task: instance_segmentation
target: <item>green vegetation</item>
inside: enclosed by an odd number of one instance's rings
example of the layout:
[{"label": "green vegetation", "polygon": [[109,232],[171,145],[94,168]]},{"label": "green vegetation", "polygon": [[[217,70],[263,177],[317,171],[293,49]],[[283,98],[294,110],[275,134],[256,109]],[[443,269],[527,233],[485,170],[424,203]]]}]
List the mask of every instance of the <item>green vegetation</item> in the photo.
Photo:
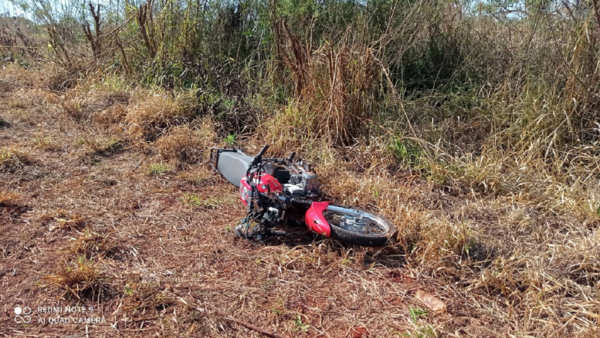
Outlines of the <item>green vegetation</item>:
[{"label": "green vegetation", "polygon": [[204,198],[200,196],[192,194],[184,194],[183,197],[179,197],[180,201],[195,207],[214,208],[227,202],[221,199],[214,197],[208,197]]},{"label": "green vegetation", "polygon": [[148,175],[168,174],[174,172],[174,169],[170,166],[166,164],[160,163],[154,163],[156,164],[152,164],[149,166],[147,171]]},{"label": "green vegetation", "polygon": [[390,145],[390,149],[393,154],[397,160],[409,166],[415,166],[418,164],[421,157],[421,150],[418,145],[413,141],[409,139],[395,138]]},{"label": "green vegetation", "polygon": [[296,317],[296,318],[294,321],[295,326],[295,330],[305,332],[307,332],[310,327],[310,325],[303,323],[302,318],[302,317],[299,313]]},{"label": "green vegetation", "polygon": [[[128,3],[95,6],[76,1],[59,9],[49,0],[16,1],[32,13],[33,22],[20,21],[20,26],[49,27],[48,31],[30,28],[31,37],[19,37],[16,30],[6,29],[2,33],[8,45],[47,45],[46,55],[65,70],[47,85],[59,91],[74,86],[73,74],[83,74],[90,63],[106,74],[102,80],[107,86],[125,89],[140,84],[173,92],[174,100],[158,95],[128,114],[129,132],[152,142],[173,126],[184,124],[207,114],[214,116],[220,137],[226,145],[235,145],[239,135],[258,132],[273,144],[273,150],[285,151],[293,147],[318,156],[318,149],[356,144],[377,145],[406,168],[415,168],[434,181],[458,193],[472,191],[496,195],[527,194],[541,202],[553,199],[551,186],[560,184],[574,202],[560,206],[580,209],[587,204],[573,183],[584,185],[598,169],[595,116],[596,94],[600,89],[597,65],[599,48],[594,37],[600,33],[592,3],[535,2],[527,3],[494,1],[487,4],[469,1],[450,4],[434,0],[357,2],[340,0],[324,3],[306,0],[266,1],[259,0],[199,3],[195,1]],[[20,49],[6,48],[0,54],[14,53]],[[505,182],[517,180],[515,172],[521,177],[519,185]],[[21,58],[28,57],[27,49],[21,49]],[[187,163],[187,153],[177,154]]]},{"label": "green vegetation", "polygon": [[[517,194],[524,189],[543,198],[548,187],[535,183],[553,177],[552,182],[568,185],[596,169],[595,96],[599,90],[596,35],[600,33],[600,25],[593,15],[594,3],[470,1],[447,3],[434,0],[361,2],[340,0],[323,3],[306,0],[266,1],[260,0],[200,3],[196,1],[119,3],[95,6],[76,1],[57,9],[50,0],[21,0],[15,2],[32,14],[33,23],[21,18],[17,25],[31,33],[27,37],[8,26],[2,33],[7,45],[38,46],[48,40],[46,54],[69,74],[81,74],[90,60],[107,74],[103,82],[128,89],[135,83],[189,93],[176,95],[182,108],[152,111],[144,115],[130,114],[133,134],[140,125],[141,135],[151,140],[171,126],[183,123],[205,113],[213,114],[221,126],[225,144],[234,145],[239,134],[255,131],[260,124],[268,137],[280,150],[299,145],[307,150],[319,145],[345,146],[360,142],[382,142],[387,134],[406,136],[387,138],[389,152],[404,166],[425,169],[427,175],[457,191],[472,190],[497,194]],[[492,181],[495,176],[522,169],[524,160],[535,171],[522,173],[531,178],[517,187]],[[0,49],[2,55],[21,50],[21,58],[28,57],[27,49]],[[74,85],[64,80],[59,89]],[[496,166],[484,162],[492,157]]]},{"label": "green vegetation", "polygon": [[417,323],[417,319],[422,316],[426,316],[427,314],[427,312],[422,309],[418,308],[410,308],[409,312],[414,323]]},{"label": "green vegetation", "polygon": [[237,136],[234,134],[229,134],[225,139],[224,141],[227,145],[232,146],[236,145],[237,141]]}]

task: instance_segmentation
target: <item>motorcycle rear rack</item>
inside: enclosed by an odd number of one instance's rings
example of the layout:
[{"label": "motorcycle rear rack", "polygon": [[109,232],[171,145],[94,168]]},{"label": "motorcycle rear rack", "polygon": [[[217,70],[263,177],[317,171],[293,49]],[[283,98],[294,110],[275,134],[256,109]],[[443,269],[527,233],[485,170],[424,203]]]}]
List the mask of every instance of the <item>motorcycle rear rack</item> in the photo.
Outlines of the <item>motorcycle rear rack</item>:
[{"label": "motorcycle rear rack", "polygon": [[233,148],[212,148],[210,152],[210,158],[209,160],[210,164],[214,170],[218,172],[217,168],[218,164],[219,156],[221,152],[237,152],[236,148],[231,147]]}]

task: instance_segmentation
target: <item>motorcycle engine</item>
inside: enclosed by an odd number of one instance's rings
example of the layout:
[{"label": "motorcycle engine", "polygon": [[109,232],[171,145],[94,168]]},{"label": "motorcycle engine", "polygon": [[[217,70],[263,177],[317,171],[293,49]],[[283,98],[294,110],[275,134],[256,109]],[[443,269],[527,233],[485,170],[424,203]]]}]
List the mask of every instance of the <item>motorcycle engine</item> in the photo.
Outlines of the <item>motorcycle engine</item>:
[{"label": "motorcycle engine", "polygon": [[317,174],[313,172],[311,166],[301,161],[286,166],[269,164],[265,165],[265,171],[275,177],[282,184],[286,195],[294,197],[318,197],[321,193],[319,180]]},{"label": "motorcycle engine", "polygon": [[304,171],[298,174],[291,174],[289,182],[286,184],[284,184],[284,192],[288,193],[292,196],[303,196],[309,197],[316,196],[320,194],[320,184],[317,175],[311,172]]}]

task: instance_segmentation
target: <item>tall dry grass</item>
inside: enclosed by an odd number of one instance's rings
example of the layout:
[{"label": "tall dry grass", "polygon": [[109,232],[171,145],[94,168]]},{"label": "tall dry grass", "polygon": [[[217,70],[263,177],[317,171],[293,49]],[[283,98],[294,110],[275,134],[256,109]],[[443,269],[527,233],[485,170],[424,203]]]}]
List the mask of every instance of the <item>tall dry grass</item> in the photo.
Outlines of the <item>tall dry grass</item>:
[{"label": "tall dry grass", "polygon": [[[288,42],[282,49],[284,60],[294,75],[295,97],[274,116],[274,135],[278,133],[293,134],[298,137],[321,138],[331,144],[349,144],[366,130],[374,110],[373,101],[377,86],[376,78],[380,74],[371,50],[367,47],[357,49],[345,41],[335,46],[327,45],[317,50],[304,50],[295,36],[288,32]],[[286,136],[278,138],[284,142]],[[272,139],[273,143],[278,143],[277,139]],[[287,125],[285,129],[279,128],[283,125]]]}]

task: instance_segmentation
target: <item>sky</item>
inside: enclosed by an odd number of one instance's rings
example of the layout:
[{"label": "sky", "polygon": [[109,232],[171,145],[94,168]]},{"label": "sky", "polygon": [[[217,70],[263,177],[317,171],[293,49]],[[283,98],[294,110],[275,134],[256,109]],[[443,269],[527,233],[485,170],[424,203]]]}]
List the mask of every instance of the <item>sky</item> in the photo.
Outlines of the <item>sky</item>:
[{"label": "sky", "polygon": [[[0,0],[0,15],[13,16],[23,16],[31,19],[31,13],[25,13],[22,9],[17,3],[23,0]],[[76,1],[70,0],[46,0],[51,4],[53,8],[57,9],[61,7],[70,7],[66,5],[71,5]],[[93,5],[98,3],[105,4],[111,2],[115,3],[120,0],[92,0]],[[33,2],[32,0],[26,1],[30,3]],[[81,0],[77,2],[81,3]]]},{"label": "sky", "polygon": [[12,1],[8,0],[0,0],[0,14],[8,16],[20,16],[24,14],[20,7],[13,3]]}]

